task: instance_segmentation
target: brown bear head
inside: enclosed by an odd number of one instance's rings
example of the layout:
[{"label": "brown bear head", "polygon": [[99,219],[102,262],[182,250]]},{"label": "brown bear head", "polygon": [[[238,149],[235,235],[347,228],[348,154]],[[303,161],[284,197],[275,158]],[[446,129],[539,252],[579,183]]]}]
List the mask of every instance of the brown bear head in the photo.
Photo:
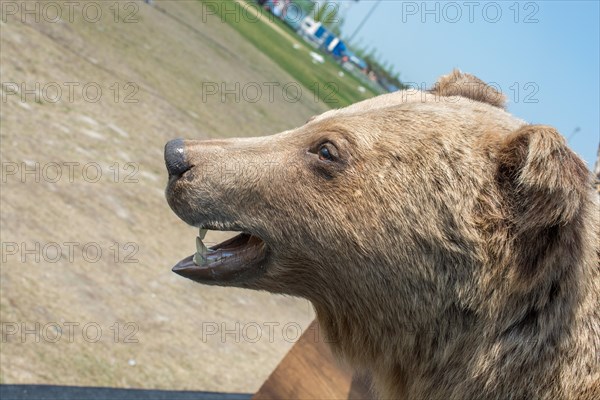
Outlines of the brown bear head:
[{"label": "brown bear head", "polygon": [[[168,143],[165,153],[170,174],[166,195],[171,207],[184,222],[201,228],[242,232],[237,237],[213,247],[195,262],[191,256],[181,261],[174,269],[178,274],[205,284],[242,287],[306,297],[313,303],[328,335],[356,359],[367,359],[374,342],[363,339],[376,325],[382,336],[455,328],[483,318],[493,319],[498,331],[509,330],[544,307],[551,296],[561,296],[567,289],[560,281],[589,250],[590,235],[583,221],[590,216],[590,175],[584,164],[567,146],[562,136],[553,127],[528,125],[504,111],[502,95],[476,78],[456,71],[440,80],[429,92],[405,91],[387,94],[312,118],[306,125],[268,137],[219,140],[176,140]],[[503,311],[511,303],[510,314]]]}]

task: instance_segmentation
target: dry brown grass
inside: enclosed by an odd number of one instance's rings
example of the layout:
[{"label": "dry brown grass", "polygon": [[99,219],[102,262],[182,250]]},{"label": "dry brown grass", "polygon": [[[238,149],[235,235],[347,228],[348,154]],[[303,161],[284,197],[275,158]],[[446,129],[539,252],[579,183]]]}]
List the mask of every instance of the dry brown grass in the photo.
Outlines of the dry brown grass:
[{"label": "dry brown grass", "polygon": [[[139,2],[138,23],[114,23],[109,7],[113,2],[102,2],[105,15],[98,24],[83,21],[79,7],[73,23],[23,23],[15,16],[0,24],[2,82],[25,83],[28,88],[56,81],[64,90],[66,82],[97,82],[104,90],[99,103],[85,102],[78,88],[72,103],[65,96],[56,103],[11,95],[1,105],[1,156],[4,167],[67,162],[96,163],[104,168],[102,180],[94,184],[81,179],[81,166],[75,168],[75,181],[70,183],[64,174],[58,183],[36,182],[30,175],[25,183],[15,176],[7,177],[1,189],[1,239],[3,243],[59,243],[64,251],[66,242],[97,243],[105,253],[97,263],[86,262],[78,249],[72,262],[65,253],[58,262],[35,262],[32,255],[23,263],[18,255],[2,254],[0,308],[4,335],[1,349],[0,378],[1,383],[41,383],[255,392],[293,343],[285,340],[280,326],[292,321],[305,328],[313,317],[312,307],[305,301],[256,292],[200,286],[174,275],[169,267],[194,251],[194,229],[185,226],[168,208],[163,193],[166,177],[162,156],[164,142],[175,137],[255,136],[272,133],[302,124],[309,117],[327,109],[306,94],[299,103],[286,103],[276,90],[276,103],[270,103],[265,95],[259,103],[202,101],[201,82],[289,82],[293,79],[248,43],[226,24],[213,17],[203,24],[199,1],[158,1],[167,14]],[[238,344],[230,334],[224,342],[217,335],[204,342],[201,337],[202,322],[225,323],[228,328],[255,322],[263,328],[263,338],[255,344],[241,338]],[[40,343],[35,343],[34,336],[6,335],[12,323],[26,323],[30,329],[36,324],[76,322],[73,344],[67,341],[67,331],[56,344],[45,340],[53,331],[42,332]],[[109,87],[117,82],[121,88],[129,81],[139,85],[138,104],[115,102]],[[138,244],[137,263],[128,263],[112,260],[111,242]],[[109,327],[116,323],[132,322],[140,329],[135,336],[140,343],[123,343],[123,330],[117,344]],[[80,328],[91,321],[103,328],[101,339],[94,344],[83,339]],[[123,167],[127,161],[138,164],[137,183],[125,183]],[[269,343],[265,322],[277,322],[273,343]],[[108,167],[116,162],[122,167],[117,183]]]}]

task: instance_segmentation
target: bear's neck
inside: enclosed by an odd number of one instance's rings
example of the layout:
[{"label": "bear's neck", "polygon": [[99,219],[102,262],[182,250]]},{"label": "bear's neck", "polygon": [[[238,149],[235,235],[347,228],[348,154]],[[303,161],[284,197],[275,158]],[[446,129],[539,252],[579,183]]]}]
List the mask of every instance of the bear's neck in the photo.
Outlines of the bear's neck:
[{"label": "bear's neck", "polygon": [[[591,282],[597,285],[599,272],[597,255],[586,264],[564,268],[565,274],[557,278],[561,285],[549,284],[547,288],[540,288],[540,297],[535,299],[518,296],[504,298],[506,316],[499,307],[496,315],[482,315],[481,311],[453,304],[436,311],[439,315],[424,326],[422,316],[415,316],[416,324],[396,322],[406,320],[406,316],[389,307],[394,301],[376,307],[374,301],[348,303],[347,299],[358,297],[340,295],[325,302],[312,299],[319,321],[334,353],[359,369],[372,374],[374,383],[383,398],[411,398],[445,399],[452,398],[452,393],[460,393],[463,399],[478,398],[567,398],[569,393],[577,393],[581,388],[567,388],[564,379],[579,382],[587,372],[579,371],[581,365],[587,365],[598,372],[600,308],[599,287],[578,287],[578,283]],[[383,293],[378,293],[381,299],[392,300]]]}]

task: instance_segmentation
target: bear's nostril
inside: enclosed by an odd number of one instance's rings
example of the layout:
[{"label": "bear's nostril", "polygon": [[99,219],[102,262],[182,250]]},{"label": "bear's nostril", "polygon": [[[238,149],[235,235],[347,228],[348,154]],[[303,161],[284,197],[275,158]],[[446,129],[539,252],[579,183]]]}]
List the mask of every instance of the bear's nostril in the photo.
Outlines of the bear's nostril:
[{"label": "bear's nostril", "polygon": [[168,141],[165,147],[164,156],[167,169],[170,176],[177,176],[181,175],[192,167],[186,160],[184,149],[185,145],[183,139],[179,138]]}]

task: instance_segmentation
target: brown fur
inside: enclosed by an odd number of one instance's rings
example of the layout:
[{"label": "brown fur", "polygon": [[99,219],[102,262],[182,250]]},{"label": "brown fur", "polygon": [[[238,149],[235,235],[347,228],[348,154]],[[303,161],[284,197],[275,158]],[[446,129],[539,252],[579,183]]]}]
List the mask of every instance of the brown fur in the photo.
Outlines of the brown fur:
[{"label": "brown fur", "polygon": [[[263,138],[186,142],[186,154],[195,168],[166,192],[172,207],[185,221],[209,221],[215,226],[231,227],[255,233],[269,245],[270,259],[255,276],[231,284],[237,286],[305,297],[311,301],[335,352],[357,368],[370,371],[381,399],[600,399],[600,292],[598,203],[592,189],[591,174],[552,127],[525,124],[502,110],[503,101],[490,89],[465,99],[461,90],[450,89],[447,82],[482,83],[476,77],[454,72],[429,93],[393,93],[324,114],[298,129]],[[335,142],[341,161],[333,163],[320,162],[314,153],[323,141]]]},{"label": "brown fur", "polygon": [[472,75],[463,73],[458,70],[454,70],[453,72],[440,78],[433,88],[430,92],[439,96],[459,96],[490,104],[500,108],[505,108],[506,98],[503,94],[493,87],[487,84],[478,78]]}]

